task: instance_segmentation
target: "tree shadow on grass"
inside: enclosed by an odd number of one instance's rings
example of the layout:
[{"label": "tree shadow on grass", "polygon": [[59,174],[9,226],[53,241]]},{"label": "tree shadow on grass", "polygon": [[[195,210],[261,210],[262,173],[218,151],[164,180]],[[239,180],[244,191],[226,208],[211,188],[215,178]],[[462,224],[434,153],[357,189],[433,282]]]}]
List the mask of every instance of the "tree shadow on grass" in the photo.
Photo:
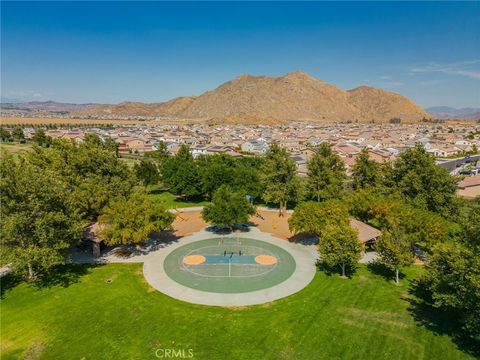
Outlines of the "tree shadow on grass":
[{"label": "tree shadow on grass", "polygon": [[97,264],[70,264],[66,265],[59,265],[52,268],[46,272],[40,275],[33,281],[29,282],[26,280],[24,275],[13,272],[5,276],[1,280],[1,289],[0,298],[3,299],[8,291],[12,290],[21,283],[25,282],[38,289],[45,288],[49,288],[58,286],[63,287],[67,287],[78,282],[81,277],[90,273],[91,269],[95,267],[102,266]]},{"label": "tree shadow on grass", "polygon": [[41,288],[62,287],[67,287],[73,284],[78,283],[81,277],[90,273],[92,269],[104,265],[98,264],[70,264],[66,265],[62,265],[56,266],[40,276],[30,284],[34,286],[39,289]]},{"label": "tree shadow on grass", "polygon": [[410,305],[407,309],[419,326],[423,326],[437,335],[446,335],[450,337],[460,350],[476,358],[480,358],[480,342],[472,339],[467,336],[461,326],[459,313],[452,311],[446,311],[432,306],[431,297],[420,281],[414,280],[409,290],[409,292],[412,297],[405,299]]},{"label": "tree shadow on grass", "polygon": [[[391,270],[381,263],[376,261],[372,261],[367,264],[367,266],[368,270],[372,272],[373,274],[382,276],[385,280],[390,281],[394,281],[395,279],[395,273]],[[399,279],[401,280],[405,278],[407,276],[402,272],[400,271],[399,275]]]},{"label": "tree shadow on grass", "polygon": [[[323,272],[326,275],[330,277],[331,276],[337,276],[341,277],[341,268],[338,266],[333,266],[333,267],[328,265],[324,262],[320,260],[317,260],[316,265],[318,270]],[[351,279],[355,273],[358,267],[354,266],[347,266],[346,269],[346,278]]]},{"label": "tree shadow on grass", "polygon": [[0,281],[0,298],[3,299],[6,293],[14,288],[22,282],[23,278],[19,274],[12,272],[2,277]]}]

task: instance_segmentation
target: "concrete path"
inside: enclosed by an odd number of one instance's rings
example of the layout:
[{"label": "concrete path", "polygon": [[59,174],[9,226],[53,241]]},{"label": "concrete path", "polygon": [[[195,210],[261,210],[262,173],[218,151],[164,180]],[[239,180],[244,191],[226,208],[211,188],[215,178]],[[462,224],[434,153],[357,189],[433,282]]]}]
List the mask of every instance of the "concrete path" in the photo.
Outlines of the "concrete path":
[{"label": "concrete path", "polygon": [[[222,306],[242,306],[260,304],[276,300],[294,294],[307,286],[312,280],[316,272],[317,251],[314,245],[308,245],[296,244],[276,238],[255,228],[250,228],[249,233],[241,233],[243,237],[264,241],[275,245],[287,251],[294,257],[296,264],[296,269],[290,278],[275,286],[262,290],[244,293],[229,294],[205,292],[186,287],[172,280],[164,271],[163,264],[166,257],[174,250],[183,245],[218,236],[205,230],[205,229],[190,236],[183,238],[176,242],[150,253],[144,257],[144,275],[147,281],[151,286],[167,295],[180,300],[196,304]],[[234,233],[225,237],[236,237]]]}]

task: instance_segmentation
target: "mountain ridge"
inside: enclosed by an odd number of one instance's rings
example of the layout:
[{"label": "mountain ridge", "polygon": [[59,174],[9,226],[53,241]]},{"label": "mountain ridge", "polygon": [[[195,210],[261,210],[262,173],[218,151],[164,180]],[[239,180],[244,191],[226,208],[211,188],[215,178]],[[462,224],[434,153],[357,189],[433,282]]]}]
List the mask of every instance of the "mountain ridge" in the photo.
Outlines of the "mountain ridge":
[{"label": "mountain ridge", "polygon": [[242,74],[198,96],[185,96],[174,98],[166,102],[152,103],[125,101],[118,104],[100,104],[74,109],[69,115],[76,117],[94,118],[151,117],[163,117],[175,119],[218,121],[238,122],[259,123],[267,119],[270,124],[274,119],[280,122],[294,120],[302,120],[318,122],[387,122],[393,118],[399,118],[406,123],[433,117],[409,99],[399,94],[364,85],[348,90],[344,90],[336,86],[317,79],[303,71],[293,71],[277,77],[260,75]]}]

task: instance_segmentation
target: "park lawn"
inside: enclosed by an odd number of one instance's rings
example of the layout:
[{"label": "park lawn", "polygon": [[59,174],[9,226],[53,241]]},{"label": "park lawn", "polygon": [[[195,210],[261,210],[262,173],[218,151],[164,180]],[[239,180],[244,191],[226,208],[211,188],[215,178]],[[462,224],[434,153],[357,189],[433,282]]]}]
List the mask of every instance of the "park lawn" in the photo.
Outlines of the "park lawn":
[{"label": "park lawn", "polygon": [[183,200],[182,198],[162,189],[160,185],[149,186],[148,191],[149,191],[148,196],[151,200],[163,202],[168,209],[179,208],[193,207],[202,206],[209,204],[209,202],[201,200],[197,200],[187,201]]},{"label": "park lawn", "polygon": [[32,144],[28,143],[23,144],[14,142],[0,142],[0,156],[2,156],[9,153],[12,154],[17,154],[22,153],[28,151],[32,148]]},{"label": "park lawn", "polygon": [[[40,288],[23,283],[5,291],[1,301],[2,359],[35,358],[48,359],[154,359],[157,348],[170,349],[193,349],[194,359],[385,359],[466,359],[470,357],[458,349],[449,336],[436,333],[417,323],[409,310],[408,280],[403,279],[400,287],[362,266],[354,277],[346,280],[319,272],[307,288],[298,293],[270,304],[243,308],[225,308],[194,305],[175,300],[149,288],[143,277],[141,264],[111,264],[95,267],[77,265],[66,268],[81,274],[76,281],[66,286],[56,285]],[[412,267],[407,271],[410,279],[423,270],[419,267]],[[64,273],[64,280],[69,278],[69,273]]]}]

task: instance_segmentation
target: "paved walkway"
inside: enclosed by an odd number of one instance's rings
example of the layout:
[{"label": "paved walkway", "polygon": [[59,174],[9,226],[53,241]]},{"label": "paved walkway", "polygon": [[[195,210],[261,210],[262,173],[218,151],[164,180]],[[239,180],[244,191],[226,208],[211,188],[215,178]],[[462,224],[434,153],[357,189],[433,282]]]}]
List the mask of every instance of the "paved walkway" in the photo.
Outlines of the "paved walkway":
[{"label": "paved walkway", "polygon": [[[294,258],[296,262],[296,268],[292,276],[285,281],[275,286],[257,291],[231,294],[206,292],[193,289],[181,285],[173,280],[165,273],[163,265],[165,258],[174,250],[183,245],[217,236],[209,231],[203,230],[149,254],[144,259],[144,265],[143,269],[145,278],[151,286],[167,295],[180,300],[196,304],[222,306],[242,306],[260,304],[276,300],[294,294],[307,286],[312,280],[316,271],[317,252],[314,245],[305,245],[292,243],[274,237],[268,233],[264,233],[252,227],[248,233],[243,233],[242,236],[267,242],[275,245],[289,252]],[[234,237],[237,235],[228,235]]]}]

